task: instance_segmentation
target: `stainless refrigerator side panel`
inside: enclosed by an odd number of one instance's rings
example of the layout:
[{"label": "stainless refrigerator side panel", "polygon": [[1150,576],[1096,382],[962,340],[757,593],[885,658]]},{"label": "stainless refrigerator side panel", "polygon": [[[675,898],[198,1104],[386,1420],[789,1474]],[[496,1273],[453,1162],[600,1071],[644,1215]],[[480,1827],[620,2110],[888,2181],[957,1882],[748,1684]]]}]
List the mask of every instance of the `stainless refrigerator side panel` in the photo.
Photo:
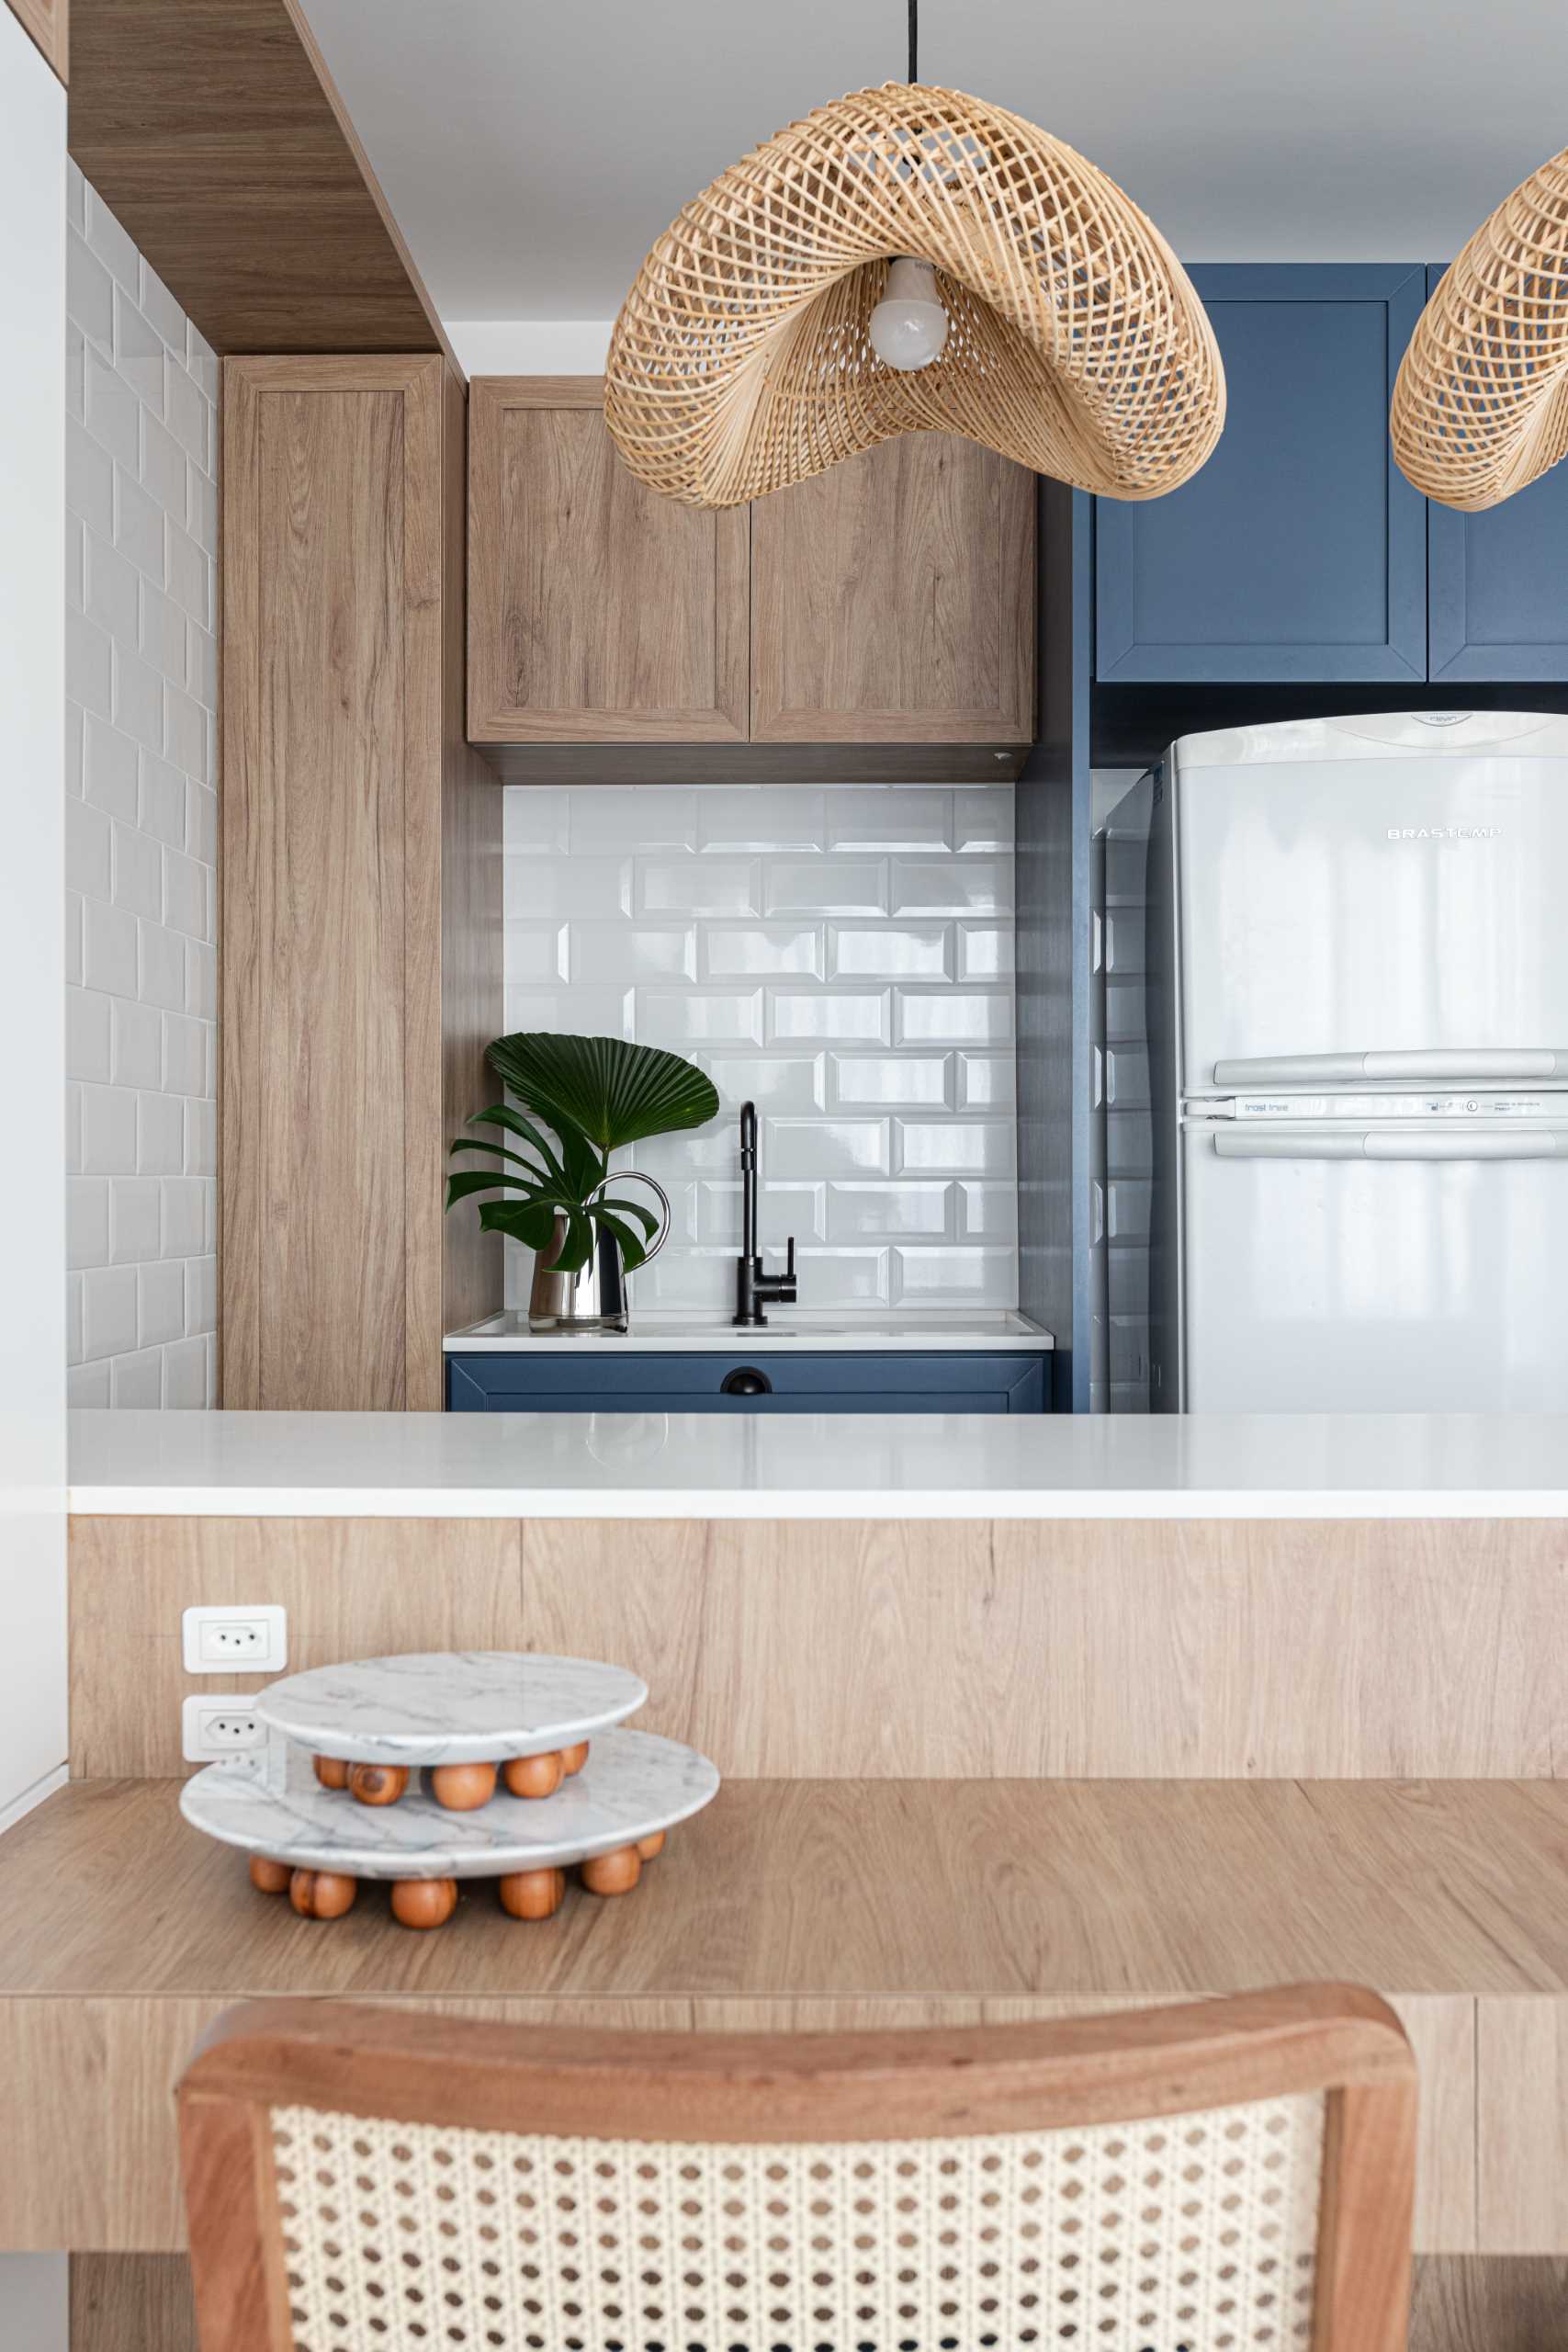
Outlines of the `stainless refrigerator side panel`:
[{"label": "stainless refrigerator side panel", "polygon": [[1182,1274],[1180,1085],[1178,1057],[1180,1031],[1179,910],[1175,810],[1179,781],[1175,747],[1136,788],[1149,798],[1145,994],[1151,1116],[1151,1192],[1149,1241],[1150,1409],[1157,1413],[1183,1410]]}]

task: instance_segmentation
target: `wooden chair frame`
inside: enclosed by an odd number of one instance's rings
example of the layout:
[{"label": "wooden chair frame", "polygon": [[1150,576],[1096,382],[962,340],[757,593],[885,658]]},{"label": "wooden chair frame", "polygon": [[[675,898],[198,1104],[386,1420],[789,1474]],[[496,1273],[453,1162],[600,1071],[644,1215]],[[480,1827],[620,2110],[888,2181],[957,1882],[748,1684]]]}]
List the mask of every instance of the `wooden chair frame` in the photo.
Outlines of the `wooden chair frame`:
[{"label": "wooden chair frame", "polygon": [[292,2340],[269,2122],[271,2109],[290,2106],[481,2130],[735,2143],[963,2135],[1127,2121],[1305,2093],[1327,2095],[1313,2352],[1404,2352],[1408,2317],[1416,2100],[1416,2063],[1397,2018],[1382,1999],[1359,1986],[1309,1984],[1174,2007],[1072,2019],[962,2029],[803,2035],[662,2033],[513,2028],[328,2001],[280,1999],[228,2009],[206,2035],[178,2086],[179,2124],[197,2317],[205,2352],[288,2352]]}]

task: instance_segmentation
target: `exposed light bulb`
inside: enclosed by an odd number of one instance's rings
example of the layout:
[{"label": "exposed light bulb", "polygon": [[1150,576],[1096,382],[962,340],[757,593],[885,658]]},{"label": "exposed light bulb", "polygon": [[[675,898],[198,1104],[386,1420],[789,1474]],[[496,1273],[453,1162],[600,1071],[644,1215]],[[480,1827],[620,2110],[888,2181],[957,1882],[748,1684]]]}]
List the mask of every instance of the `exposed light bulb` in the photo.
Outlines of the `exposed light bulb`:
[{"label": "exposed light bulb", "polygon": [[892,261],[883,298],[873,310],[869,323],[870,341],[879,358],[889,367],[905,373],[921,369],[940,356],[946,344],[949,320],[938,298],[933,266],[923,260],[902,256]]}]

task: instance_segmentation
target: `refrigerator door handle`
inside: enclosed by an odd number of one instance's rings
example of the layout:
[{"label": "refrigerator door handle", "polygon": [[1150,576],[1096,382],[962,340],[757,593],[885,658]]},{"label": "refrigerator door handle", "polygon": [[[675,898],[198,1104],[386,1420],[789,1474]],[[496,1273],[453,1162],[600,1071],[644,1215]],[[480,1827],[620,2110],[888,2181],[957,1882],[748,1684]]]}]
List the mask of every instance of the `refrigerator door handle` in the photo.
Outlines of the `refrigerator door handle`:
[{"label": "refrigerator door handle", "polygon": [[1532,1160],[1568,1156],[1568,1128],[1523,1128],[1505,1133],[1470,1129],[1454,1132],[1367,1130],[1312,1132],[1297,1128],[1288,1132],[1228,1127],[1217,1130],[1212,1137],[1215,1155],[1226,1159],[1287,1160],[1467,1161]]},{"label": "refrigerator door handle", "polygon": [[1223,1086],[1281,1086],[1353,1083],[1365,1080],[1457,1080],[1568,1079],[1568,1048],[1488,1048],[1475,1047],[1293,1055],[1221,1060],[1213,1065],[1213,1083]]}]

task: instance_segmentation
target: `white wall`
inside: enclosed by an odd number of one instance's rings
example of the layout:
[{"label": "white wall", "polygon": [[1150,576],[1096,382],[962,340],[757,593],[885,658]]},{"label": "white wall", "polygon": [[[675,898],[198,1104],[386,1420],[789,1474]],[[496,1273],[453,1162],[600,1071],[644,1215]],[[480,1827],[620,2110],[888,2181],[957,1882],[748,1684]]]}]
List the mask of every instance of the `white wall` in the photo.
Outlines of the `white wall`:
[{"label": "white wall", "polygon": [[[634,1283],[642,1309],[716,1309],[732,1301],[739,1207],[736,1114],[752,1097],[762,1119],[761,1235],[771,1247],[796,1236],[802,1306],[906,1310],[1017,1305],[1013,953],[1013,794],[1010,786],[508,788],[505,804],[506,1026],[621,1035],[681,1051],[713,1076],[722,1114],[711,1129],[649,1140],[629,1155],[671,1192],[673,1238]],[[508,1301],[525,1304],[531,1257],[513,1248],[508,1261]]]},{"label": "white wall", "polygon": [[0,865],[0,988],[9,1117],[0,1164],[0,1292],[5,1307],[0,1353],[0,1823],[50,1785],[65,1759],[64,1343],[58,1283],[64,1252],[62,846],[62,571],[60,522],[63,506],[65,96],[8,9],[0,8],[0,256],[7,339],[0,398],[0,741],[4,745],[5,835]]},{"label": "white wall", "polygon": [[216,1023],[218,368],[211,351],[73,164],[68,225],[66,882],[70,1400],[73,1406],[211,1407],[216,1397],[217,1046]]},{"label": "white wall", "polygon": [[592,375],[604,372],[613,320],[443,322],[460,365],[469,377],[494,375]]}]

